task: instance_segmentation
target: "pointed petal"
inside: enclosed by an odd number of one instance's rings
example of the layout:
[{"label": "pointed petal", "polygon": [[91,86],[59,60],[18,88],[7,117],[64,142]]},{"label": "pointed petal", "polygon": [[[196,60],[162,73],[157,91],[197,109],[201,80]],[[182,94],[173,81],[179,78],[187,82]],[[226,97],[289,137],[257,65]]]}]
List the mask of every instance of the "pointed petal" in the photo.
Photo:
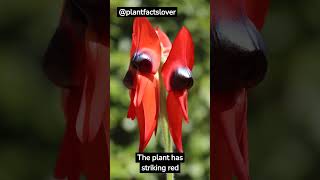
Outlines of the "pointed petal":
[{"label": "pointed petal", "polygon": [[151,56],[152,68],[152,73],[156,73],[160,65],[161,56],[161,52],[160,41],[155,30],[154,29],[151,24],[146,17],[137,17],[134,19],[132,41],[131,56],[131,60],[135,52],[146,51]]},{"label": "pointed petal", "polygon": [[136,107],[136,114],[138,122],[139,130],[139,138],[140,136],[139,145],[139,152],[143,152],[145,148],[144,143],[145,145],[145,119],[144,114],[143,105],[140,104],[140,105]]},{"label": "pointed petal", "polygon": [[106,135],[103,129],[101,127],[98,132],[96,138],[92,141],[88,143],[83,144],[82,143],[80,148],[81,150],[81,158],[82,174],[89,180],[104,180],[108,178],[107,173],[108,169],[107,169],[109,161],[108,160]]},{"label": "pointed petal", "polygon": [[194,46],[193,44],[191,35],[187,28],[183,27],[179,32],[177,36],[174,41],[173,45],[168,58],[164,64],[162,68],[161,74],[165,84],[167,90],[169,91],[171,90],[170,83],[171,74],[179,67],[187,67],[191,70],[192,70],[194,62]]},{"label": "pointed petal", "polygon": [[168,123],[171,136],[175,144],[177,149],[179,152],[183,152],[182,139],[182,119],[183,115],[180,109],[176,107],[180,106],[180,105],[177,98],[175,97],[174,93],[170,91],[168,94],[167,99],[167,109]]},{"label": "pointed petal", "polygon": [[78,136],[81,142],[91,141],[95,138],[98,131],[101,126],[106,113],[107,97],[108,66],[106,56],[107,58],[108,51],[107,47],[101,44],[94,41],[93,33],[88,31],[86,34],[86,77],[84,86],[83,91],[82,99],[78,114],[76,128]]},{"label": "pointed petal", "polygon": [[158,27],[156,29],[157,34],[162,45],[163,51],[162,49],[162,54],[167,57],[169,54],[172,47],[171,41],[170,40],[166,34]]},{"label": "pointed petal", "polygon": [[75,88],[71,90],[63,90],[64,113],[66,122],[66,127],[65,132],[56,164],[54,176],[57,178],[66,178],[75,180],[79,179],[81,169],[80,165],[80,161],[81,161],[79,152],[80,148],[80,143],[77,136],[75,128],[76,124],[76,120],[79,106],[81,101],[81,90]]},{"label": "pointed petal", "polygon": [[143,76],[139,76],[137,91],[139,91],[139,86],[145,86],[141,89],[143,89],[143,93],[139,92],[134,96],[141,96],[141,98],[135,98],[137,99],[141,99],[140,103],[135,105],[135,113],[137,117],[139,126],[140,135],[140,139],[139,152],[143,152],[148,143],[149,142],[153,132],[154,132],[157,125],[157,122],[159,110],[159,105],[157,97],[158,92],[157,87],[158,79],[156,78],[147,77]]},{"label": "pointed petal", "polygon": [[90,36],[90,31],[87,37],[87,54],[89,58],[88,60],[91,65],[90,65],[94,71],[93,74],[93,78],[94,84],[92,97],[90,106],[89,127],[89,141],[92,141],[96,136],[104,118],[106,114],[107,97],[108,79],[107,80],[108,74],[108,61],[107,63],[108,50],[106,46],[96,42],[92,40]]},{"label": "pointed petal", "polygon": [[134,106],[138,107],[139,106],[140,106],[144,93],[146,87],[148,83],[152,83],[149,79],[142,75],[138,74],[137,77],[137,83],[136,90],[134,98]]},{"label": "pointed petal", "polygon": [[88,108],[87,105],[87,97],[88,81],[88,77],[86,77],[85,80],[83,88],[83,90],[81,98],[80,106],[78,112],[76,123],[76,132],[78,137],[81,143],[82,141],[82,144],[85,140],[84,134],[86,121],[87,117],[86,118]]},{"label": "pointed petal", "polygon": [[158,117],[157,119],[158,111],[158,107],[159,107],[157,99],[157,93],[156,84],[154,83],[149,83],[146,88],[144,94],[142,102],[143,107],[144,111],[145,122],[145,127],[144,148],[146,147],[152,136],[153,132],[154,132],[157,125],[157,123]]},{"label": "pointed petal", "polygon": [[174,92],[175,95],[179,102],[180,107],[181,111],[183,114],[183,116],[187,124],[189,122],[188,113],[188,109],[187,105],[188,107],[187,100],[188,93],[186,90],[182,92]]},{"label": "pointed petal", "polygon": [[[216,134],[214,139],[217,141],[214,143],[215,151],[217,153],[222,153],[220,154],[215,154],[215,158],[221,156],[221,158],[216,159],[215,165],[218,169],[225,168],[224,172],[229,173],[232,171],[239,180],[248,180],[249,178],[247,159],[244,159],[248,156],[245,156],[247,149],[239,141],[246,132],[243,130],[244,122],[246,126],[246,120],[242,119],[245,117],[243,113],[246,113],[245,109],[246,99],[246,94],[245,89],[241,89],[235,91],[231,93],[219,94],[220,97],[215,98],[213,106],[214,108],[213,116],[215,125],[213,131],[217,131],[221,134]],[[229,108],[225,110],[225,102],[222,101],[234,101],[226,103],[234,105]],[[215,172],[222,176],[228,176],[228,174],[222,174],[222,172]],[[221,148],[228,149],[228,151],[221,151]],[[227,155],[231,157],[231,161],[227,159]],[[218,107],[222,104],[223,107]],[[223,162],[223,158],[225,161]]]}]

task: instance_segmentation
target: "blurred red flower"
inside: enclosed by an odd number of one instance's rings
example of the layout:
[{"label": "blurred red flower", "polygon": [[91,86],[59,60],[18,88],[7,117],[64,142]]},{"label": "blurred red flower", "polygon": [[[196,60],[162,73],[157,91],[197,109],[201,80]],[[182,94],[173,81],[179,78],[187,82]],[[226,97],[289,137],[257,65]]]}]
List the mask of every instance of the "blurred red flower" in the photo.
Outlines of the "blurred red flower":
[{"label": "blurred red flower", "polygon": [[232,180],[235,175],[240,180],[249,180],[249,174],[248,144],[247,135],[247,93],[248,89],[254,87],[263,80],[267,69],[266,53],[263,41],[259,31],[262,28],[267,11],[269,2],[268,0],[211,0],[211,7],[212,14],[211,30],[212,44],[211,48],[212,66],[212,87],[213,95],[211,101],[211,110],[212,116],[211,129],[212,135],[211,142],[212,146],[211,165],[211,178],[218,180]]},{"label": "blurred red flower", "polygon": [[[109,109],[108,105],[109,99],[108,59],[109,49],[108,37],[109,31],[106,13],[109,10],[108,3],[104,1],[95,2],[65,0],[62,14],[59,25],[50,43],[45,55],[44,70],[50,80],[52,81],[62,89],[62,96],[66,125],[64,137],[58,157],[54,177],[60,179],[79,180],[81,175],[85,176],[88,180],[109,179]],[[90,3],[89,9],[85,4]]]}]

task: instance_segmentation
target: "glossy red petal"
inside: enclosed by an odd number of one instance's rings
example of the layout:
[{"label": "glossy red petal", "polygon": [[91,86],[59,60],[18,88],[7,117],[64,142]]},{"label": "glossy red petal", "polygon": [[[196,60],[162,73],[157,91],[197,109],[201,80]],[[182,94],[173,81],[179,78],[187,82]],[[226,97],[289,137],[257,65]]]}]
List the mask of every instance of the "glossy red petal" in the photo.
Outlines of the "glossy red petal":
[{"label": "glossy red petal", "polygon": [[148,84],[145,90],[144,96],[142,102],[143,107],[144,111],[145,123],[145,141],[144,146],[146,146],[150,140],[151,137],[157,125],[158,115],[159,111],[158,94],[157,83],[155,78],[154,81],[152,83]]},{"label": "glossy red petal", "polygon": [[[220,179],[225,178],[231,180],[234,174],[239,180],[249,180],[248,163],[248,159],[246,119],[247,94],[245,89],[241,89],[233,92],[227,93],[220,93],[214,95],[213,104],[213,126],[214,137],[213,135],[214,142],[213,171],[213,175],[215,179]],[[228,101],[227,103],[232,105],[231,107],[226,109],[226,101]]]},{"label": "glossy red petal", "polygon": [[180,108],[176,108],[180,106],[180,105],[177,98],[174,93],[175,92],[170,91],[168,94],[167,99],[167,110],[168,122],[170,133],[176,147],[179,152],[183,152],[182,139],[182,122],[183,114]]},{"label": "glossy red petal", "polygon": [[138,74],[137,73],[136,79],[137,83],[134,97],[134,106],[136,107],[140,106],[145,90],[146,87],[148,83],[151,83],[151,80],[150,79],[145,77],[145,76]]},{"label": "glossy red petal", "polygon": [[[150,140],[154,131],[156,129],[159,112],[159,98],[158,79],[154,77],[152,78],[150,77],[140,76],[137,84],[140,85],[139,81],[144,82],[143,94],[142,95],[141,102],[135,106],[135,113],[137,117],[139,128],[140,136],[140,140],[139,151],[142,153]],[[139,87],[137,87],[137,91],[139,91]],[[135,94],[139,94],[141,93],[137,93]]]},{"label": "glossy red petal", "polygon": [[171,74],[179,67],[187,67],[191,70],[192,70],[194,62],[194,47],[191,35],[187,28],[183,27],[182,27],[174,41],[169,56],[164,64],[162,68],[161,74],[165,84],[166,89],[169,91],[171,90],[170,83]]},{"label": "glossy red petal", "polygon": [[151,24],[146,17],[136,17],[134,20],[133,28],[132,41],[132,47],[130,53],[130,57],[132,58],[134,54],[134,53],[143,51],[148,52],[148,53],[151,57],[152,61],[152,72],[155,73],[157,72],[160,65],[161,56],[161,52],[160,41],[155,30],[154,29]]},{"label": "glossy red petal", "polygon": [[140,106],[136,107],[136,116],[138,121],[139,131],[139,152],[143,152],[145,148],[144,143],[145,145],[145,120],[143,107],[142,103]]},{"label": "glossy red petal", "polygon": [[189,122],[188,113],[188,106],[187,99],[188,93],[186,89],[185,91],[181,92],[174,92],[175,95],[179,102],[179,105],[184,118],[187,123]]},{"label": "glossy red petal", "polygon": [[172,47],[171,41],[170,40],[166,34],[158,27],[157,26],[156,31],[157,33],[160,41],[162,45],[162,53],[165,57],[168,56]]}]

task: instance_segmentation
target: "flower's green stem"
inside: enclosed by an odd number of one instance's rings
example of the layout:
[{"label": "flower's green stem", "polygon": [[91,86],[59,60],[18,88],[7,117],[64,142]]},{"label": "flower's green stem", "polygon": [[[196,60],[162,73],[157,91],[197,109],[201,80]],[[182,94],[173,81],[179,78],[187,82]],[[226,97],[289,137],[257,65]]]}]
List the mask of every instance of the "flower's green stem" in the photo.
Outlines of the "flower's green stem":
[{"label": "flower's green stem", "polygon": [[[160,89],[160,118],[162,126],[162,131],[164,146],[165,152],[173,152],[173,147],[172,140],[170,134],[167,118],[166,105],[166,90],[164,86],[163,81],[160,74],[159,73]],[[174,180],[174,173],[166,173],[166,179],[169,180]]]}]

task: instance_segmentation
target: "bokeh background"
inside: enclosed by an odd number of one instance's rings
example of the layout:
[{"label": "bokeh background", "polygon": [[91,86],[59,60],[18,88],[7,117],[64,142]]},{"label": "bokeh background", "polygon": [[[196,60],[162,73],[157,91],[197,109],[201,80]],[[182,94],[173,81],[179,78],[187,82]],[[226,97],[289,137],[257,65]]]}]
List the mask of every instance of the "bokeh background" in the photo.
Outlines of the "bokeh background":
[{"label": "bokeh background", "polygon": [[[139,164],[135,162],[135,154],[138,150],[139,140],[139,135],[137,121],[133,121],[126,119],[127,111],[129,104],[129,90],[123,85],[122,80],[126,73],[129,65],[130,59],[129,54],[131,46],[131,42],[133,18],[124,18],[116,16],[116,10],[118,6],[160,6],[178,7],[178,17],[148,18],[154,27],[159,26],[168,36],[172,42],[182,26],[186,26],[190,30],[195,46],[195,65],[193,71],[194,81],[194,85],[189,92],[189,110],[190,124],[183,123],[183,143],[186,161],[182,165],[181,173],[175,175],[176,179],[209,179],[210,149],[210,129],[209,124],[210,114],[209,110],[210,106],[210,55],[210,35],[209,31],[210,27],[210,13],[208,0],[192,1],[168,0],[157,0],[125,1],[111,1],[111,46],[110,65],[111,69],[110,73],[111,101],[110,117],[111,125],[110,133],[111,137],[110,141],[111,155],[111,179],[144,179],[148,180],[165,178],[164,174],[139,174]],[[159,122],[157,137],[153,136],[147,147],[146,152],[164,152],[162,145],[161,125]]]},{"label": "bokeh background", "polygon": [[[269,70],[265,81],[256,88],[250,92],[248,121],[249,125],[250,155],[250,167],[252,179],[265,180],[298,180],[319,179],[320,175],[320,110],[320,24],[319,17],[320,1],[316,0],[295,1],[291,0],[272,0],[270,10],[263,33],[269,52]],[[62,0],[51,1],[35,0],[1,0],[0,5],[0,180],[50,180],[53,170],[57,153],[64,129],[64,122],[60,104],[59,90],[48,81],[42,72],[41,67],[42,56],[50,39],[54,32],[59,19]],[[123,76],[128,64],[128,50],[130,39],[131,22],[113,18],[113,29],[111,43],[116,45],[112,48],[112,54],[120,57],[112,61],[113,72],[111,88],[119,90],[117,98],[112,98],[112,105],[119,107],[112,110],[111,126],[112,138],[112,173],[117,175],[118,179],[134,179],[137,169],[130,159],[137,148],[138,133],[134,122],[123,119],[128,103],[127,91],[122,86],[120,77]],[[197,161],[207,159],[207,146],[202,146],[203,142],[209,143],[209,137],[203,137],[202,132],[205,128],[194,129],[207,125],[207,120],[201,111],[192,113],[192,124],[185,126],[184,144],[189,157],[184,172],[185,179],[201,179],[208,176],[208,169],[209,162]],[[203,1],[179,1],[184,9],[180,9],[179,14],[183,14],[182,22],[192,30],[195,37],[206,37],[209,31],[198,27],[207,27],[200,22],[207,22],[206,15],[209,5]],[[171,38],[175,37],[180,24],[166,18],[160,18],[155,21],[151,19],[153,23],[160,24],[162,28],[166,30]],[[190,94],[191,106],[195,111],[199,108],[194,105],[200,101],[207,102],[199,95],[200,89],[208,90],[198,84]],[[178,4],[168,0],[144,1],[145,5],[174,6]],[[122,0],[111,0],[112,6],[125,5],[140,5],[142,1],[134,0],[126,2]],[[206,61],[207,38],[200,42],[194,38],[197,42],[198,48],[204,53],[199,61]],[[204,65],[199,65],[194,71],[199,75],[203,71]],[[150,142],[150,150],[156,146]],[[204,107],[208,104],[200,102]],[[189,133],[189,127],[194,133]],[[115,136],[119,134],[124,136]]]},{"label": "bokeh background", "polygon": [[48,180],[52,177],[55,161],[64,129],[64,123],[62,111],[60,104],[59,90],[47,80],[41,69],[42,57],[53,34],[58,23],[63,0],[50,1],[34,0],[23,1],[19,0],[1,0],[0,3],[0,163],[0,180]]}]

